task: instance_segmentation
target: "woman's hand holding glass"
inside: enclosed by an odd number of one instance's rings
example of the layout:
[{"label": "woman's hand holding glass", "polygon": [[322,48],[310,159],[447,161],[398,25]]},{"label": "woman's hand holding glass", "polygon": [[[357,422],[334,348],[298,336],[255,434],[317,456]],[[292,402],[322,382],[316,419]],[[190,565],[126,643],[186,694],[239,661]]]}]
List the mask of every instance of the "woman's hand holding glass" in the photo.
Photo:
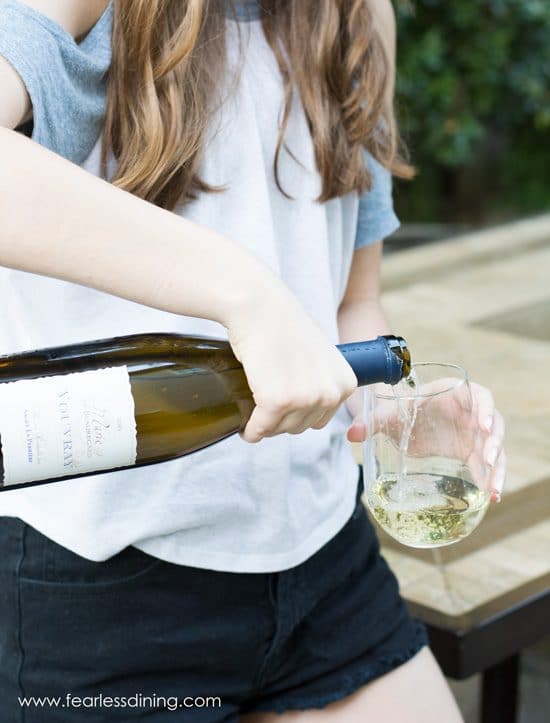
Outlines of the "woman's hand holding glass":
[{"label": "woman's hand holding glass", "polygon": [[[419,390],[418,409],[422,409],[429,399],[431,416],[419,414],[415,426],[415,433],[411,435],[407,452],[409,456],[449,456],[464,459],[468,463],[477,483],[489,490],[493,501],[500,501],[506,474],[506,454],[503,447],[505,426],[503,417],[496,407],[492,394],[488,388],[474,382],[468,383],[471,394],[471,405],[462,397],[454,395],[439,395],[453,380],[442,378],[424,385]],[[354,418],[347,432],[349,442],[362,443],[368,438],[363,407],[364,394],[369,394],[369,390],[357,389],[345,403]],[[402,420],[395,405],[377,408],[374,431],[384,428],[391,431],[395,444],[399,446],[402,429]],[[436,432],[452,419],[458,434],[444,437]],[[383,389],[388,395],[388,386],[378,384],[375,389]]]},{"label": "woman's hand holding glass", "polygon": [[453,364],[420,363],[413,365],[412,384],[402,381],[396,386],[379,385],[364,392],[364,409],[356,392],[347,402],[355,417],[348,431],[348,440],[363,443],[363,467],[365,483],[365,501],[374,517],[389,534],[404,544],[416,547],[436,547],[454,543],[469,535],[482,520],[490,499],[499,501],[504,481],[506,460],[503,449],[504,423],[489,390],[478,384],[470,384],[464,370]]}]

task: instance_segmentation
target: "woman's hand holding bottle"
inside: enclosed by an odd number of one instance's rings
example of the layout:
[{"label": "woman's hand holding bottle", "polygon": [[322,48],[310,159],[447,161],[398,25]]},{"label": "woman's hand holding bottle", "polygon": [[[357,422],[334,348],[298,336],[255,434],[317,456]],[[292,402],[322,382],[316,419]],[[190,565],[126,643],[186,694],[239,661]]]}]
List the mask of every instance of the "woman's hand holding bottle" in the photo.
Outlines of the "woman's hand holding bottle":
[{"label": "woman's hand holding bottle", "polygon": [[353,393],[357,386],[357,380],[351,367],[287,288],[278,280],[263,287],[253,303],[246,304],[226,322],[233,352],[243,365],[256,406],[241,436],[246,441],[253,442],[282,433],[298,434],[309,428],[320,429],[326,425],[343,401]]}]

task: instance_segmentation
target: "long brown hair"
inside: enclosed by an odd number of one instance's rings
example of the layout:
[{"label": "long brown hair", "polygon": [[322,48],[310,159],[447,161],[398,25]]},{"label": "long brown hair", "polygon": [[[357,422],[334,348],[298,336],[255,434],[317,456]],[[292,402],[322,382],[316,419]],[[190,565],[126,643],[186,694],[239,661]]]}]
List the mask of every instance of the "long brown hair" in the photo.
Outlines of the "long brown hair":
[{"label": "long brown hair", "polygon": [[[102,154],[102,172],[106,174],[108,153],[113,152],[117,168],[111,180],[122,188],[167,209],[214,189],[201,179],[198,172],[208,127],[221,100],[222,81],[226,75],[225,40],[226,1],[218,0],[115,0],[112,63],[109,76]],[[284,83],[285,97],[278,143],[274,153],[274,171],[279,189],[284,193],[277,170],[294,91],[299,94],[311,132],[317,167],[322,180],[321,202],[349,193],[369,189],[370,177],[362,156],[365,148],[396,176],[410,177],[413,171],[403,158],[392,105],[387,89],[390,79],[390,63],[366,0],[261,0],[263,32],[277,60]]]}]

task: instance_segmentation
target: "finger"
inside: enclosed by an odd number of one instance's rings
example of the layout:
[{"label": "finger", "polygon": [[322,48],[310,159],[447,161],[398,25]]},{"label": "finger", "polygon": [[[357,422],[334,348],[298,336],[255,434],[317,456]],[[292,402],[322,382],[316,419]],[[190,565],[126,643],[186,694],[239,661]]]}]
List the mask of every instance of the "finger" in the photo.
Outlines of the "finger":
[{"label": "finger", "polygon": [[361,387],[356,390],[352,395],[345,400],[346,406],[354,420],[359,416],[362,416],[362,411],[364,407],[364,396],[365,388]]},{"label": "finger", "polygon": [[[342,401],[340,403],[333,405],[321,412],[321,415],[317,414],[315,419],[313,416],[309,421],[309,426],[313,429],[322,429],[332,418],[341,405]],[[357,420],[362,419],[362,413],[356,413],[353,417],[352,425],[356,423]]]},{"label": "finger", "polygon": [[489,479],[488,470],[481,457],[479,454],[473,453],[468,459],[467,466],[472,478],[472,481],[482,490],[488,491],[489,487]]},{"label": "finger", "polygon": [[507,465],[506,451],[502,450],[497,460],[492,474],[490,483],[493,501],[499,502],[503,489],[505,481]]},{"label": "finger", "polygon": [[504,418],[500,412],[495,408],[493,426],[491,435],[497,439],[501,445],[504,441],[505,431],[505,422]]},{"label": "finger", "polygon": [[355,443],[365,442],[367,435],[366,426],[364,422],[361,418],[357,418],[353,420],[351,425],[347,431],[347,437],[348,441]]},{"label": "finger", "polygon": [[503,417],[496,409],[495,411],[492,431],[485,441],[484,446],[483,458],[490,467],[493,469],[501,452],[503,445],[505,426]]},{"label": "finger", "polygon": [[326,426],[332,417],[335,411],[331,410],[324,413],[319,417],[311,422],[309,426],[313,429],[319,430]]},{"label": "finger", "polygon": [[281,433],[300,434],[311,428],[316,429],[320,429],[326,425],[334,415],[340,404],[339,403],[328,408],[319,408],[310,410],[308,414],[306,410],[296,410],[285,415],[272,434],[277,434]]},{"label": "finger", "polygon": [[281,417],[281,413],[277,413],[260,406],[256,406],[253,411],[244,429],[239,435],[246,441],[252,443],[257,443],[267,436],[271,436],[270,433],[277,425]]},{"label": "finger", "polygon": [[479,425],[485,432],[491,432],[493,427],[495,412],[495,404],[493,396],[489,389],[473,382],[471,386],[475,401],[477,404],[477,408]]},{"label": "finger", "polygon": [[284,433],[295,434],[300,434],[307,430],[311,426],[311,422],[319,420],[319,413],[307,415],[306,410],[295,410],[282,416],[278,422],[269,426],[264,426],[261,430],[261,438],[270,438]]}]

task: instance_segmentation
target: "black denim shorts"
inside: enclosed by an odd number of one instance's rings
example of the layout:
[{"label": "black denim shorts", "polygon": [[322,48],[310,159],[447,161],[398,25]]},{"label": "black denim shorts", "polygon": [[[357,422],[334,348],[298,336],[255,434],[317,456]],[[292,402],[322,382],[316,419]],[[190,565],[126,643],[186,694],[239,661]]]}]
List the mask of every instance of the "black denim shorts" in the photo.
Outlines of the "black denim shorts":
[{"label": "black denim shorts", "polygon": [[427,641],[423,625],[411,619],[399,594],[396,579],[380,554],[377,539],[360,500],[362,481],[360,476],[356,507],[351,518],[337,535],[303,564],[279,573],[228,573],[181,566],[161,561],[131,547],[101,564],[89,561],[56,544],[19,520],[0,517],[0,720],[4,723],[64,723],[68,721],[119,721],[233,723],[245,712],[320,708],[347,695],[413,657]]}]

